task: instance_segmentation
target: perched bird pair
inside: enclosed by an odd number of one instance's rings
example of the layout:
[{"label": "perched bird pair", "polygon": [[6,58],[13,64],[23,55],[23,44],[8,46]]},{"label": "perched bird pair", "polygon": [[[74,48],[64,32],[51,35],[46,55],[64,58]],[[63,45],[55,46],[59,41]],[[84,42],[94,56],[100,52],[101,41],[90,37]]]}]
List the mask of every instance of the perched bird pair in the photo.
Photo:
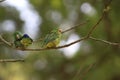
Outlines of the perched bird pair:
[{"label": "perched bird pair", "polygon": [[[57,47],[60,42],[62,33],[63,32],[59,29],[55,29],[51,31],[49,35],[48,33],[42,41],[41,44],[41,48],[50,48]],[[24,49],[31,44],[32,44],[33,40],[26,34],[23,35],[19,32],[15,32],[14,35],[14,40],[15,38],[14,43],[15,47],[18,48]]]},{"label": "perched bird pair", "polygon": [[24,49],[30,45],[31,43],[32,45],[33,40],[26,34],[22,35],[21,33],[17,31],[17,32],[14,33],[14,44],[16,48]]}]

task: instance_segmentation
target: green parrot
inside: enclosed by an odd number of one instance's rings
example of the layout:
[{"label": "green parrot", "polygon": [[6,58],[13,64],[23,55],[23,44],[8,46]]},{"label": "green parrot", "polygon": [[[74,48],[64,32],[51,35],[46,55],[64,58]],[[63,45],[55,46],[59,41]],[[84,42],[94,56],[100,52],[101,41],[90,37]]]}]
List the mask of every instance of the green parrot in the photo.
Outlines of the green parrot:
[{"label": "green parrot", "polygon": [[33,40],[26,34],[24,34],[23,37],[22,36],[20,41],[21,43],[24,47],[30,46],[28,45],[32,44]]},{"label": "green parrot", "polygon": [[51,31],[50,34],[46,35],[42,42],[41,47],[44,48],[48,48],[57,47],[60,42],[62,34],[62,31],[59,29],[55,29]]},{"label": "green parrot", "polygon": [[22,37],[22,33],[21,33],[18,31],[17,30],[14,34],[14,39],[17,40],[21,38]]},{"label": "green parrot", "polygon": [[22,37],[22,33],[21,33],[17,31],[14,33],[14,44],[16,48],[18,48],[23,47],[23,46],[20,41]]},{"label": "green parrot", "polygon": [[14,35],[15,40],[14,38],[14,44],[16,48],[18,48],[23,49],[27,47],[31,44],[32,44],[33,40],[26,34],[23,35],[23,36],[19,33],[21,32],[15,32]]}]

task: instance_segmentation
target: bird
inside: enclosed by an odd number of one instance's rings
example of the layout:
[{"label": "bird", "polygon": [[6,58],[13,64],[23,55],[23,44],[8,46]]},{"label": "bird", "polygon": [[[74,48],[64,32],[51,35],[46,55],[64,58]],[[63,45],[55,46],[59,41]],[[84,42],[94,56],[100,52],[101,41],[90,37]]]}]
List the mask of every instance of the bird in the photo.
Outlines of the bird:
[{"label": "bird", "polygon": [[29,37],[28,34],[24,34],[21,38],[20,40],[21,44],[25,47],[27,47],[31,44],[32,44],[33,41],[32,38]]},{"label": "bird", "polygon": [[16,48],[20,48],[23,47],[23,46],[20,41],[22,37],[22,33],[18,31],[17,30],[14,34],[14,45]]},{"label": "bird", "polygon": [[22,33],[18,31],[17,30],[14,34],[14,39],[17,40],[21,38],[22,37]]},{"label": "bird", "polygon": [[41,46],[43,48],[50,48],[57,47],[60,42],[62,34],[62,33],[61,29],[57,29],[59,28],[52,30],[49,34],[48,33],[42,41]]},{"label": "bird", "polygon": [[14,42],[15,48],[25,49],[27,47],[31,44],[32,44],[33,41],[32,38],[29,37],[28,34],[26,34],[22,35],[21,33],[17,31],[17,32],[14,33]]}]

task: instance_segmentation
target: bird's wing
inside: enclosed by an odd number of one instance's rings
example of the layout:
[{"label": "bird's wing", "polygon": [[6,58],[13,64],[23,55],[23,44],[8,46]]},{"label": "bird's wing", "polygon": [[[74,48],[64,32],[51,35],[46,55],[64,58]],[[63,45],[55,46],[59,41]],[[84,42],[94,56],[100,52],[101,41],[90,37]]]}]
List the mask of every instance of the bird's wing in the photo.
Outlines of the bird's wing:
[{"label": "bird's wing", "polygon": [[43,39],[42,47],[48,44],[48,43],[53,41],[58,38],[58,35],[56,33],[52,33],[47,35],[46,36],[44,40]]},{"label": "bird's wing", "polygon": [[18,40],[14,41],[14,44],[16,48],[23,48],[23,46],[20,41],[21,40]]}]

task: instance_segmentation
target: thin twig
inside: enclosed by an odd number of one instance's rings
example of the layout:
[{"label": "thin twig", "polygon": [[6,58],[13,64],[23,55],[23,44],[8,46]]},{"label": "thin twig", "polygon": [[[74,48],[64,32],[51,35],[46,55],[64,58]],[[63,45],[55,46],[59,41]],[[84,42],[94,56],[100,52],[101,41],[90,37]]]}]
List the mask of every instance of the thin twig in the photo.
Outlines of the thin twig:
[{"label": "thin twig", "polygon": [[83,77],[92,69],[95,64],[94,62],[94,64],[90,64],[82,74],[82,77],[81,75],[80,80],[82,80]]},{"label": "thin twig", "polygon": [[93,40],[102,42],[107,44],[116,46],[120,46],[120,43],[117,43],[111,42],[104,40],[92,37],[88,37]]},{"label": "thin twig", "polygon": [[90,30],[87,35],[88,39],[90,37],[93,31],[99,24],[102,20],[105,14],[106,13],[103,13],[99,20],[97,22]]},{"label": "thin twig", "polygon": [[5,62],[24,62],[24,59],[0,59],[0,63]]},{"label": "thin twig", "polygon": [[80,67],[77,71],[77,72],[73,78],[72,80],[78,80],[79,78],[77,77],[79,77],[81,72],[83,68],[83,65],[81,66]]},{"label": "thin twig", "polygon": [[107,8],[110,4],[112,0],[111,0],[107,3],[109,4],[106,4],[104,9],[102,15],[94,26],[91,28],[86,37],[89,38],[90,37],[92,33],[95,29],[100,23],[104,17],[106,12],[105,9],[107,9]]},{"label": "thin twig", "polygon": [[92,69],[95,64],[95,63],[91,64],[83,71],[83,72],[82,74],[82,69],[85,67],[82,67],[84,66],[80,67],[79,71],[78,71],[73,79],[74,80],[82,80],[83,77]]},{"label": "thin twig", "polygon": [[0,34],[0,40],[6,44],[7,45],[11,47],[13,45],[11,43],[5,40],[2,36],[2,34]]},{"label": "thin twig", "polygon": [[84,22],[83,22],[72,27],[71,28],[64,31],[61,32],[64,33],[74,29],[82,25],[86,24],[89,20],[88,20]]}]

